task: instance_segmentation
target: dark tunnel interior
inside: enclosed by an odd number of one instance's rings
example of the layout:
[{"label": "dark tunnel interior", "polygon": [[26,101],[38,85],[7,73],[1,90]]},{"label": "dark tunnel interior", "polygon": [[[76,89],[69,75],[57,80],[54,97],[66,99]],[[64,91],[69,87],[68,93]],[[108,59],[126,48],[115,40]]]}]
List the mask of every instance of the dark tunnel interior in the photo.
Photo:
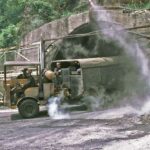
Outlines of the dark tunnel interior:
[{"label": "dark tunnel interior", "polygon": [[[86,36],[82,37],[78,37],[66,39],[64,38],[60,44],[59,43],[58,49],[57,56],[56,54],[55,60],[64,59],[68,59],[68,58],[72,59],[83,58],[87,58],[102,57],[117,56],[122,54],[123,52],[122,48],[117,45],[116,44],[114,41],[104,39],[102,34],[99,32],[94,35]],[[89,23],[81,26],[74,30],[70,35],[83,34],[90,33],[97,30],[92,26],[93,25]]]}]

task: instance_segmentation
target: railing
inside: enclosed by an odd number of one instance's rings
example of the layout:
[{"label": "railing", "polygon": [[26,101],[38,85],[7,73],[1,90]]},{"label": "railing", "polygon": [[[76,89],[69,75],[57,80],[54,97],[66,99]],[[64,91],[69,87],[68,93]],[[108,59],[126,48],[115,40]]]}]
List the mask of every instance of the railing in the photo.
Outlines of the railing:
[{"label": "railing", "polygon": [[13,49],[5,49],[0,51],[0,63],[1,63],[0,65],[2,65],[7,61],[35,61],[39,62],[40,58],[40,43],[36,43],[34,44],[33,44],[25,48]]},{"label": "railing", "polygon": [[[1,49],[0,54],[0,80],[3,79],[4,75],[4,63],[10,61],[21,61],[26,62],[35,61],[39,62],[40,60],[40,51],[41,45],[40,47],[40,42],[36,43],[34,43],[31,45],[25,48],[21,48],[17,49],[13,48],[12,50],[12,48],[8,49]],[[20,68],[19,67],[17,68],[12,67],[14,66],[10,66],[8,71],[7,69],[7,72],[8,76],[16,76],[18,75],[17,70],[19,73]]]}]

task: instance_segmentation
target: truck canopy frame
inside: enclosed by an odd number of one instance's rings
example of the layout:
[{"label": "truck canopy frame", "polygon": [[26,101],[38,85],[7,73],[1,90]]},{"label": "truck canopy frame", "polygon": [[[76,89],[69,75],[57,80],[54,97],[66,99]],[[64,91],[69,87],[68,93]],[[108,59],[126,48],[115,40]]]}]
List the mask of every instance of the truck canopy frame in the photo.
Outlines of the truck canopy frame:
[{"label": "truck canopy frame", "polygon": [[27,61],[29,62],[19,61],[8,61],[4,63],[4,81],[6,84],[7,72],[7,67],[10,66],[34,66],[38,67],[39,65],[39,70],[41,70],[41,67],[39,62],[35,62]]},{"label": "truck canopy frame", "polygon": [[[72,62],[77,62],[79,63],[81,68],[88,68],[102,66],[113,65],[118,64],[123,60],[122,57],[119,57],[116,56],[112,57],[100,57],[92,58],[76,59],[72,59],[62,60],[58,60],[52,61],[52,65],[53,65],[58,62],[62,64],[66,64],[64,63],[68,64]],[[53,66],[52,66],[53,68],[55,67]]]}]

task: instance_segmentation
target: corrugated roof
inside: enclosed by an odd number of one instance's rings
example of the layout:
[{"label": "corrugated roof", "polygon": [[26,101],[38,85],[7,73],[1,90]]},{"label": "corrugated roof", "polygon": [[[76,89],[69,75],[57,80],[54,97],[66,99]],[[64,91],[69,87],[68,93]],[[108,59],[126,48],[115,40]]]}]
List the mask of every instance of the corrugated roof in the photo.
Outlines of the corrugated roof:
[{"label": "corrugated roof", "polygon": [[116,56],[112,57],[103,57],[91,58],[79,59],[75,59],[61,60],[57,60],[52,62],[61,62],[59,63],[64,62],[79,62],[81,67],[84,68],[90,67],[103,66],[116,64],[121,63],[122,59],[123,58],[119,56]]}]

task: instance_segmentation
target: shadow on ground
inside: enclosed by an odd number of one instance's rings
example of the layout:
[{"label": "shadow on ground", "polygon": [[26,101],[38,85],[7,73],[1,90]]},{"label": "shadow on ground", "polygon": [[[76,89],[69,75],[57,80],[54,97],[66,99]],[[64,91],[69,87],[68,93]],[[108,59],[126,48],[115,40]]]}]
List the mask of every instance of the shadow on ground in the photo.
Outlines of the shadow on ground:
[{"label": "shadow on ground", "polygon": [[[11,120],[21,120],[26,118],[22,118],[22,116],[18,113],[14,114],[11,115]],[[37,118],[44,117],[48,117],[47,111],[40,111],[38,116],[37,117]]]}]

